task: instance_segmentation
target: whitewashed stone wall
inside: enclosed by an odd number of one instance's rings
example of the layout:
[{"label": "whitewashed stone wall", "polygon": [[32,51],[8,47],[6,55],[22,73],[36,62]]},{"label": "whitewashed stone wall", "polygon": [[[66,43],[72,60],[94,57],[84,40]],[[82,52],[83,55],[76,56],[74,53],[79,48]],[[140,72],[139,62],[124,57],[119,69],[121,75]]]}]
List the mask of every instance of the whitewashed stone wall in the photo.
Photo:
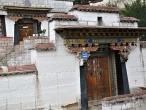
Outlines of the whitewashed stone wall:
[{"label": "whitewashed stone wall", "polygon": [[138,26],[137,22],[132,23],[128,22],[122,22],[121,21],[120,26],[124,27],[128,27],[137,28]]},{"label": "whitewashed stone wall", "polygon": [[[141,56],[142,54],[142,61],[143,59],[142,64],[144,69],[143,69],[145,77],[146,79],[146,48],[142,48],[141,54],[142,52]],[[145,83],[145,85],[146,85],[146,84]]]},{"label": "whitewashed stone wall", "polygon": [[54,8],[50,11],[55,12],[59,12],[57,11],[62,12],[67,12],[72,8],[73,4],[73,2],[69,1],[54,1],[50,3],[51,8]]},{"label": "whitewashed stone wall", "polygon": [[105,13],[91,12],[86,12],[76,11],[77,10],[69,12],[69,14],[74,15],[77,17],[79,22],[82,22],[83,25],[86,25],[85,23],[88,22],[90,23],[88,24],[87,25],[98,25],[98,17],[102,17],[103,25],[104,26],[114,26],[115,22],[116,24],[119,23],[119,14],[117,13]]},{"label": "whitewashed stone wall", "polygon": [[128,57],[128,61],[126,63],[127,72],[129,83],[129,84],[131,91],[131,93],[133,89],[139,87],[145,87],[146,85],[146,77],[145,64],[146,62],[145,55],[146,57],[145,50],[144,48],[141,52],[139,41],[137,44],[137,47],[135,49],[131,51],[129,56]]},{"label": "whitewashed stone wall", "polygon": [[77,21],[55,21],[55,28],[59,27],[60,26],[75,26],[79,25],[79,22]]},{"label": "whitewashed stone wall", "polygon": [[77,102],[81,101],[80,100],[80,82],[79,59],[73,54],[69,53],[63,43],[63,39],[58,35],[57,34],[56,43],[56,50],[47,52],[38,52],[32,51],[33,58],[32,63],[35,63],[37,67],[38,71],[38,75],[41,87],[41,100],[42,106],[47,105],[52,105],[50,106],[56,110],[59,109],[61,105],[65,105]]},{"label": "whitewashed stone wall", "polygon": [[5,17],[6,31],[6,35],[9,37],[14,37],[14,27],[15,21],[11,20],[7,17]]},{"label": "whitewashed stone wall", "polygon": [[0,89],[0,109],[3,110],[21,110],[21,108],[35,108],[35,104],[37,100],[37,93],[36,76],[32,74],[28,75],[26,75],[12,76],[0,77],[0,84],[1,82]]},{"label": "whitewashed stone wall", "polygon": [[108,13],[92,12],[86,12],[76,11],[77,10],[69,12],[69,14],[74,15],[78,18],[78,25],[82,25],[95,26],[95,25],[98,26],[98,17],[102,17],[103,24],[101,25],[104,26],[111,26],[126,27],[133,28],[133,27],[137,28],[138,26],[137,22],[132,23],[126,22],[122,23],[121,21],[120,23],[120,17],[118,13]]},{"label": "whitewashed stone wall", "polygon": [[48,26],[48,21],[47,20],[43,20],[42,22],[41,20],[41,27],[42,31],[44,29],[46,29],[45,36],[48,36],[48,31],[49,29],[48,28],[49,24]]},{"label": "whitewashed stone wall", "polygon": [[7,12],[3,10],[0,10],[0,15],[7,15]]},{"label": "whitewashed stone wall", "polygon": [[56,43],[56,38],[57,38],[56,34],[55,29],[61,26],[75,26],[79,25],[78,21],[62,21],[54,20],[50,22],[49,23],[49,34],[50,42],[52,42]]},{"label": "whitewashed stone wall", "polygon": [[[29,1],[31,5],[31,7],[42,7],[53,8],[52,12],[53,11],[65,12],[64,11],[66,12],[71,9],[72,5],[73,7],[73,2],[70,0],[66,1],[62,1],[48,0],[29,0]],[[21,7],[27,6],[25,4],[25,0],[0,0],[0,7],[3,8],[3,6],[23,6]]]},{"label": "whitewashed stone wall", "polygon": [[80,72],[79,59],[73,54],[68,52],[66,48],[63,43],[63,39],[58,35],[57,34],[56,43],[56,50],[52,50],[43,52],[38,52],[34,50],[31,51],[31,63],[36,65],[36,66],[38,70],[38,75],[34,74],[21,75],[9,76],[0,77],[0,109],[5,110],[22,110],[20,109],[27,110],[25,109],[30,110],[38,108],[44,108],[44,110],[47,110],[51,108],[55,110],[57,110],[61,109],[61,106],[74,103],[76,102],[79,103],[80,101]]},{"label": "whitewashed stone wall", "polygon": [[49,23],[49,34],[50,42],[51,42],[55,43],[56,41],[56,34],[54,29],[55,29],[56,22],[54,21],[50,22]]}]

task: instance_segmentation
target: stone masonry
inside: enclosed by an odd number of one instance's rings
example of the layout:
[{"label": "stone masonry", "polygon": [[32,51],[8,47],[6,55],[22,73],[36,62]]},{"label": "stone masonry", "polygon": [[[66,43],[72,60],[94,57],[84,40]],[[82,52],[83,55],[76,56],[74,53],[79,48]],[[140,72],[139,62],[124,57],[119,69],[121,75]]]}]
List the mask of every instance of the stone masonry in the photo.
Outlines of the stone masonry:
[{"label": "stone masonry", "polygon": [[70,2],[72,0],[62,1],[48,0],[0,0],[0,7],[2,10],[3,6],[16,6],[27,7],[31,6],[32,7],[41,7],[46,8],[44,7],[48,8],[52,8],[52,11],[63,12],[65,11],[66,12],[71,9],[71,8],[73,4],[74,3]]},{"label": "stone masonry", "polygon": [[24,39],[24,41],[22,41],[17,45],[14,46],[13,42],[13,38],[11,37],[0,37],[0,66],[8,66],[27,65],[31,64],[31,62],[30,58],[31,58],[30,54],[30,50],[35,44],[42,43],[47,43],[45,44],[49,43],[49,39],[45,37],[42,38],[38,37],[33,37]]}]

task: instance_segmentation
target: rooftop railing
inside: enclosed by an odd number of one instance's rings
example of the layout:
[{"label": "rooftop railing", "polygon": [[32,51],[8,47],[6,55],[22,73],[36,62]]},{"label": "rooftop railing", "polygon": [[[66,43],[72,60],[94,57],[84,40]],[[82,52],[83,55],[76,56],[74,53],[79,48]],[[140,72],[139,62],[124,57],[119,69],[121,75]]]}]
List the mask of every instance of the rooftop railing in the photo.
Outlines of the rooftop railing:
[{"label": "rooftop railing", "polygon": [[102,25],[100,25],[95,21],[90,21],[80,20],[78,21],[73,21],[75,22],[70,21],[66,21],[66,22],[59,21],[56,23],[56,27],[65,26],[95,26],[108,27],[112,26],[113,27],[133,27],[131,28],[137,27],[135,24],[131,23],[132,24],[128,23],[114,22],[106,23],[108,24],[102,23]]}]

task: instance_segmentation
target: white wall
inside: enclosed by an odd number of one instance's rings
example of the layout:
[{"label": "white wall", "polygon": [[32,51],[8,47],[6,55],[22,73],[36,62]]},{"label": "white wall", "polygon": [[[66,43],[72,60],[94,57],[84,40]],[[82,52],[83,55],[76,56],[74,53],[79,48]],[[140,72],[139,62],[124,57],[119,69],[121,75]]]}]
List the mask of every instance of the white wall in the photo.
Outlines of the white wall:
[{"label": "white wall", "polygon": [[133,29],[133,27],[137,28],[138,26],[137,22],[132,23],[126,22],[120,22],[120,26],[125,27],[132,27]]},{"label": "white wall", "polygon": [[[139,43],[138,41],[137,46],[134,50],[131,51],[129,56],[128,57],[128,61],[126,63],[127,72],[129,83],[129,85],[131,90],[131,92],[133,88],[146,86],[146,73],[144,69],[145,68],[143,64],[143,58],[142,51],[140,51],[140,48]],[[143,52],[145,51],[144,49]],[[146,60],[145,61],[146,63]]]},{"label": "white wall", "polygon": [[[52,8],[52,10],[50,11],[57,12],[68,12],[68,10],[70,10],[73,5],[73,2],[71,0],[69,1],[63,1],[49,0],[29,0],[31,4],[31,7],[41,7]],[[0,0],[0,5],[3,6],[18,6],[25,7],[25,0]]]},{"label": "white wall", "polygon": [[7,12],[3,10],[0,10],[0,15],[7,15]]},{"label": "white wall", "polygon": [[42,107],[46,109],[44,110],[49,110],[50,106],[55,110],[59,110],[63,104],[64,105],[65,105],[77,102],[77,103],[80,102],[80,80],[79,59],[73,54],[69,52],[66,48],[63,43],[63,39],[58,35],[57,34],[56,43],[56,50],[37,52],[34,50],[31,51],[31,59],[32,63],[35,63],[38,70],[38,75],[32,74],[22,75],[8,76],[0,77],[0,110],[6,110],[4,109],[11,110],[19,110],[24,109],[31,110],[37,107]]},{"label": "white wall", "polygon": [[36,64],[37,52],[36,50],[31,50],[31,64]]},{"label": "white wall", "polygon": [[55,43],[56,39],[55,38],[55,29],[54,31],[55,27],[55,21],[51,21],[53,22],[49,22],[49,34],[50,42],[51,42]]},{"label": "white wall", "polygon": [[56,43],[57,41],[56,45],[57,49],[55,51],[43,52],[37,52],[36,67],[37,65],[39,79],[41,87],[41,98],[43,105],[50,105],[57,109],[56,107],[58,107],[58,108],[62,105],[70,104],[71,103],[78,102],[80,98],[80,80],[79,63],[79,59],[73,54],[69,53],[63,43],[63,39],[61,37],[57,36]]},{"label": "white wall", "polygon": [[58,1],[52,0],[52,2],[48,2],[50,6],[51,9],[52,7],[52,10],[50,11],[55,12],[67,12],[72,8],[73,4],[73,2],[71,1]]},{"label": "white wall", "polygon": [[45,36],[48,36],[48,21],[46,20],[42,21],[41,22],[41,27],[42,31],[43,29],[47,29],[46,30]]},{"label": "white wall", "polygon": [[0,77],[0,84],[1,82],[0,89],[0,109],[3,110],[7,109],[8,110],[21,110],[21,107],[30,108],[28,107],[34,108],[35,106],[35,102],[37,98],[36,93],[37,93],[36,86],[36,76],[33,74],[29,74],[31,75],[18,75],[10,76]]},{"label": "white wall", "polygon": [[55,26],[56,28],[61,25],[62,26],[70,26],[68,25],[74,26],[79,25],[78,21],[60,21],[56,20],[55,22]]},{"label": "white wall", "polygon": [[6,16],[5,18],[6,28],[6,33],[8,37],[13,37],[14,39],[14,27],[15,21],[11,20]]},{"label": "white wall", "polygon": [[55,28],[62,26],[66,26],[70,25],[74,26],[72,25],[79,25],[78,21],[64,21],[54,20],[50,22],[49,23],[49,33],[48,31],[49,34],[50,42],[56,43],[56,35]]},{"label": "white wall", "polygon": [[79,24],[82,25],[98,25],[98,21],[97,19],[98,17],[102,17],[103,25],[104,26],[113,26],[128,27],[132,27],[133,29],[133,27],[137,28],[138,26],[137,22],[132,23],[126,22],[120,22],[120,17],[118,13],[105,13],[101,12],[103,13],[97,12],[86,12],[78,11],[74,10],[76,11],[70,11],[69,14],[74,15],[78,18],[78,26]]},{"label": "white wall", "polygon": [[103,25],[104,26],[112,26],[115,24],[113,23],[118,23],[119,21],[119,14],[117,13],[106,13],[92,12],[86,12],[78,11],[74,10],[74,11],[69,12],[69,14],[74,15],[78,18],[79,22],[84,21],[90,21],[90,24],[92,21],[94,25],[97,25],[97,19],[98,17],[102,17]]},{"label": "white wall", "polygon": [[[142,63],[143,71],[145,79],[146,81],[146,48],[142,48],[142,52],[141,50],[142,55],[141,53]],[[145,80],[145,84],[146,86],[146,82]]]}]

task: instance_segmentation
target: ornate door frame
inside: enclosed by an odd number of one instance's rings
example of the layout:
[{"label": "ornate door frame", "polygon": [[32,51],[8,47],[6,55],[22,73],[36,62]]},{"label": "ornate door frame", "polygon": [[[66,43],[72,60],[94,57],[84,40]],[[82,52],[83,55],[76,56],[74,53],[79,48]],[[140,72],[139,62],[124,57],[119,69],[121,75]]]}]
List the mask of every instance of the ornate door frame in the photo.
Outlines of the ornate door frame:
[{"label": "ornate door frame", "polygon": [[21,19],[17,19],[19,20],[15,22],[15,26],[14,27],[15,30],[14,33],[15,31],[14,36],[14,43],[15,45],[20,43],[18,42],[20,41],[19,38],[19,25],[22,24],[33,24],[33,27],[37,28],[36,29],[36,34],[37,32],[40,28],[41,26],[40,22],[37,21],[39,20],[35,20],[31,18],[23,18]]}]

